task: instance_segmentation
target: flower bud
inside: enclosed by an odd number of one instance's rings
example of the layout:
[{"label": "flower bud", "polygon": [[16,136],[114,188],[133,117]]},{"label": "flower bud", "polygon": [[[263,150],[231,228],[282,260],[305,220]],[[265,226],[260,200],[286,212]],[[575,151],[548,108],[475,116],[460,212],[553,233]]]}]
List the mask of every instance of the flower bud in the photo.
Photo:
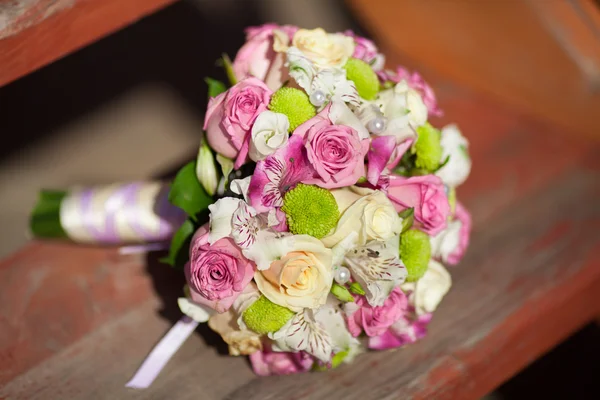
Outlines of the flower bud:
[{"label": "flower bud", "polygon": [[196,166],[196,174],[199,181],[209,195],[213,196],[216,192],[219,181],[219,179],[214,156],[203,135],[198,154]]}]

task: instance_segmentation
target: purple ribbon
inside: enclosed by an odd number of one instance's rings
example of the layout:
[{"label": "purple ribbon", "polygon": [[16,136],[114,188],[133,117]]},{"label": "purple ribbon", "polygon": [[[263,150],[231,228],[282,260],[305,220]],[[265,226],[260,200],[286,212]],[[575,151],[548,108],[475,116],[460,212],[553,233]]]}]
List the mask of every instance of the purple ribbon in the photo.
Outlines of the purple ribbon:
[{"label": "purple ribbon", "polygon": [[125,386],[130,388],[143,389],[149,387],[164,367],[185,341],[194,331],[199,323],[187,316],[183,316],[168,332],[154,348],[144,361],[133,377]]},{"label": "purple ribbon", "polygon": [[[96,242],[101,243],[113,244],[122,243],[123,239],[119,235],[117,224],[117,215],[123,215],[128,226],[139,236],[141,240],[147,242],[166,241],[171,238],[176,228],[184,222],[185,218],[183,211],[168,202],[168,190],[162,189],[155,200],[152,211],[140,209],[138,202],[139,193],[144,184],[140,182],[135,182],[122,185],[115,190],[104,203],[102,211],[95,210],[93,206],[93,199],[96,191],[92,188],[84,190],[80,196],[80,204],[82,215],[82,224]],[[154,212],[160,221],[157,231],[146,229],[141,222],[143,212]],[[104,226],[101,230],[96,227],[95,218],[98,212],[103,212]]]}]

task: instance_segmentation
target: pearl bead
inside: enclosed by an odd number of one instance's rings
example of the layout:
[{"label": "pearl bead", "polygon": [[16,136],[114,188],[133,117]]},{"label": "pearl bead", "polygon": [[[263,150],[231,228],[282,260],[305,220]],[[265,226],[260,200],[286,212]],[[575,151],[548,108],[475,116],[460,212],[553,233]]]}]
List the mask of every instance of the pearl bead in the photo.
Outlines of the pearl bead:
[{"label": "pearl bead", "polygon": [[320,90],[315,90],[310,96],[310,101],[314,106],[319,107],[324,104],[326,100],[326,96],[324,92]]},{"label": "pearl bead", "polygon": [[372,133],[377,134],[384,132],[384,131],[386,127],[386,121],[385,117],[381,116],[377,116],[370,121],[369,122],[367,126],[368,130]]},{"label": "pearl bead", "polygon": [[346,283],[350,280],[351,275],[349,269],[345,267],[338,267],[335,272],[334,277],[335,281],[339,284],[342,285]]}]

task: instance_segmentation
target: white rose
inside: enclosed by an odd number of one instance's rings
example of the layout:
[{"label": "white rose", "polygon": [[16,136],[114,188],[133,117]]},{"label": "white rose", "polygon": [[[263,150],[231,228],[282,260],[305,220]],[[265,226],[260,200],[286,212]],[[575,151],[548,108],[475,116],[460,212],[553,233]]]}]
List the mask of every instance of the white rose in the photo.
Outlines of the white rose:
[{"label": "white rose", "polygon": [[333,233],[322,240],[326,247],[332,247],[339,243],[354,231],[357,235],[356,246],[364,246],[369,240],[385,241],[399,234],[402,229],[402,220],[384,192],[361,188],[345,188],[332,191],[342,215]]},{"label": "white rose", "polygon": [[428,110],[419,93],[409,87],[406,81],[401,81],[393,88],[380,92],[375,103],[380,107],[381,111],[388,122],[385,130],[381,135],[392,135],[397,138],[397,142],[401,142],[408,137],[414,136],[414,128],[423,125],[427,120]]},{"label": "white rose", "polygon": [[262,160],[287,143],[288,139],[289,121],[286,115],[269,111],[263,111],[256,119],[252,127],[251,134],[251,138],[249,152],[249,157],[254,161]]},{"label": "white rose", "polygon": [[451,187],[457,187],[465,181],[470,173],[472,163],[468,153],[468,148],[469,144],[467,140],[461,133],[457,126],[453,124],[443,128],[441,134],[441,144],[443,151],[442,161],[449,157],[448,163],[436,172],[436,175],[440,177],[445,184]]},{"label": "white rose", "polygon": [[413,292],[409,296],[409,301],[414,305],[417,315],[421,315],[435,311],[438,306],[445,295],[449,290],[452,284],[451,277],[447,270],[439,263],[434,260],[430,260],[427,270],[421,279],[415,282],[408,282],[401,285],[401,289],[406,292],[409,291]]},{"label": "white rose", "polygon": [[329,34],[320,28],[312,30],[300,29],[295,33],[292,41],[292,45],[297,48],[310,60],[319,68],[343,67],[347,61],[353,54],[355,45],[353,38],[342,34]]},{"label": "white rose", "polygon": [[455,220],[448,223],[446,228],[436,236],[430,237],[431,249],[431,253],[432,257],[441,259],[442,261],[447,262],[447,258],[457,249],[460,243],[460,231],[462,224],[459,220]]}]

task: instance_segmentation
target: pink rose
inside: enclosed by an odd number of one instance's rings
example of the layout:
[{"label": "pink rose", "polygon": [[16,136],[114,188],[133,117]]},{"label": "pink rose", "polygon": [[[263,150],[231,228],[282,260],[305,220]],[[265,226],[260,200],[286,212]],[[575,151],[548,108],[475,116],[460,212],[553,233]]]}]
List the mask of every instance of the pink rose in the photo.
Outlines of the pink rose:
[{"label": "pink rose", "polygon": [[[266,24],[258,27],[251,27],[246,29],[246,43],[239,50],[233,62],[233,71],[238,80],[250,77],[255,77],[263,81],[267,81],[267,75],[278,75],[282,77],[282,71],[275,71],[283,68],[282,55],[275,52],[273,48],[273,30],[278,29],[286,33],[290,42],[298,28],[294,26],[279,26],[276,24]],[[266,84],[274,90],[277,89],[283,81],[280,80],[279,85],[275,82],[273,86]]]},{"label": "pink rose", "polygon": [[409,307],[408,312],[388,329],[380,335],[369,338],[368,345],[368,349],[381,350],[385,350],[395,348],[414,343],[426,335],[427,331],[427,327],[432,318],[432,312],[418,316],[414,312],[414,307]]},{"label": "pink rose", "polygon": [[272,92],[261,80],[254,78],[248,78],[239,82],[228,90],[214,98],[210,99],[205,119],[204,126],[210,146],[216,151],[226,157],[233,158],[237,157],[235,165],[236,170],[246,161],[249,147],[249,142],[252,125],[259,114],[267,109]]},{"label": "pink rose", "polygon": [[221,313],[227,311],[235,300],[253,278],[255,265],[243,256],[240,250],[230,238],[223,238],[209,246],[208,240],[209,226],[206,224],[200,227],[193,237],[190,246],[190,260],[185,267],[185,274],[190,290],[193,301],[210,307]]},{"label": "pink rose", "polygon": [[414,72],[411,74],[406,68],[398,66],[395,72],[391,71],[380,71],[379,76],[382,81],[390,81],[397,83],[405,79],[408,85],[408,86],[418,92],[427,108],[430,115],[437,116],[442,116],[443,112],[438,105],[436,95],[431,87],[421,76],[418,72]]},{"label": "pink rose", "polygon": [[253,353],[249,356],[252,367],[255,373],[260,376],[279,375],[289,375],[309,371],[315,361],[311,356],[304,352],[276,352],[272,351],[270,344],[265,344],[262,351],[258,351]]},{"label": "pink rose", "polygon": [[303,142],[307,152],[308,161],[316,171],[316,177],[305,181],[305,183],[314,184],[326,188],[336,188],[354,185],[360,177],[365,176],[365,169],[364,160],[369,148],[369,139],[360,139],[358,133],[354,128],[344,125],[334,125],[329,118],[330,104],[316,116],[299,126],[292,134],[303,137]]},{"label": "pink rose", "polygon": [[388,197],[395,207],[398,212],[402,211],[408,208],[414,208],[414,216],[416,221],[422,226],[422,230],[433,236],[445,229],[450,212],[450,207],[443,183],[440,178],[434,175],[425,175],[407,178],[396,176],[390,176],[388,191]]},{"label": "pink rose", "polygon": [[356,35],[352,30],[348,30],[344,32],[345,35],[353,38],[355,42],[355,46],[354,51],[352,57],[359,59],[373,66],[374,70],[382,69],[385,61],[383,56],[378,50],[374,42],[366,38]]},{"label": "pink rose", "polygon": [[461,203],[457,202],[456,207],[454,218],[460,222],[461,226],[459,230],[459,241],[458,245],[452,253],[447,256],[446,262],[451,265],[455,265],[459,263],[467,249],[469,242],[470,237],[470,233],[472,226],[472,222],[471,217],[468,211],[464,207]]},{"label": "pink rose", "polygon": [[364,296],[354,296],[356,302],[350,306],[359,308],[347,318],[347,324],[349,332],[355,337],[359,336],[362,330],[370,337],[381,335],[393,324],[401,318],[406,312],[408,305],[408,301],[406,296],[400,288],[395,288],[390,294],[382,306],[374,307],[368,304]]}]

